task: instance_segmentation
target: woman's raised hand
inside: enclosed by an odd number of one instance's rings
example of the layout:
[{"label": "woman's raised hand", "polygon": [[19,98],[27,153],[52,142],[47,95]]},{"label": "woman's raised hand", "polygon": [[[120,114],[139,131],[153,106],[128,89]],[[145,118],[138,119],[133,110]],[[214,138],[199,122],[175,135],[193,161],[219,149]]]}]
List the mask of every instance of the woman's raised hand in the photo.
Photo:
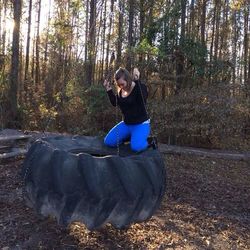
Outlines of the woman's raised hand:
[{"label": "woman's raised hand", "polygon": [[140,77],[140,70],[139,72],[138,68],[134,68],[133,71],[133,78],[134,80],[138,80]]},{"label": "woman's raised hand", "polygon": [[105,79],[103,83],[103,85],[107,91],[111,89],[112,89],[110,85],[110,82],[109,81]]}]

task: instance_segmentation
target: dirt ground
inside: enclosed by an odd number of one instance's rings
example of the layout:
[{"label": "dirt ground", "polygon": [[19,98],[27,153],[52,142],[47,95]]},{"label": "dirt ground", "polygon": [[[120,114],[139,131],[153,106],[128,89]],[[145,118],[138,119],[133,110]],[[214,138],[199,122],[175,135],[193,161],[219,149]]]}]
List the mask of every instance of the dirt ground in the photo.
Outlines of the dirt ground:
[{"label": "dirt ground", "polygon": [[96,232],[89,232],[82,224],[76,223],[67,228],[59,227],[52,218],[42,219],[31,209],[26,206],[22,198],[20,171],[23,159],[10,160],[0,163],[0,249],[4,250],[11,249],[189,249],[219,249],[223,250],[232,249],[250,249],[250,171],[249,164],[243,162],[209,159],[194,156],[166,155],[167,181],[167,191],[162,204],[155,216],[147,222],[133,225],[128,230],[117,230],[108,225]]}]

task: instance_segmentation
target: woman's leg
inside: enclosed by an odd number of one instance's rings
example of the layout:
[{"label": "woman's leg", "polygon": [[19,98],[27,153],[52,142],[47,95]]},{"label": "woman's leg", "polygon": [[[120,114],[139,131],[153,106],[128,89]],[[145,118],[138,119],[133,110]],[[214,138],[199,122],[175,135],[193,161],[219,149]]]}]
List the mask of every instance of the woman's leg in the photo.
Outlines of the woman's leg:
[{"label": "woman's leg", "polygon": [[150,123],[142,123],[144,124],[135,125],[131,125],[131,149],[136,152],[142,151],[143,150],[147,148],[148,144],[147,139],[150,133]]},{"label": "woman's leg", "polygon": [[117,145],[117,139],[120,145],[124,140],[130,136],[130,132],[128,126],[122,121],[113,127],[109,132],[104,139],[104,144],[111,147],[116,147]]}]

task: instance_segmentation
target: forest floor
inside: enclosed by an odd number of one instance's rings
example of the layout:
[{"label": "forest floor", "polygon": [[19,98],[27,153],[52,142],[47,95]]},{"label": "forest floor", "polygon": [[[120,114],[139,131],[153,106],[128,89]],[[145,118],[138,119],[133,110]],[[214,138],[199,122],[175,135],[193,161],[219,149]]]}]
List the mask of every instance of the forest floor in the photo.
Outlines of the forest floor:
[{"label": "forest floor", "polygon": [[26,206],[22,198],[20,171],[23,158],[1,161],[0,166],[0,249],[4,250],[11,249],[188,249],[219,249],[223,250],[232,249],[250,249],[250,170],[247,162],[198,157],[197,156],[166,155],[167,181],[167,191],[161,206],[155,215],[148,222],[132,225],[128,230],[117,230],[108,224],[98,231],[92,232],[88,231],[83,224],[77,223],[73,224],[68,228],[62,228],[52,219],[42,219],[31,209]]}]

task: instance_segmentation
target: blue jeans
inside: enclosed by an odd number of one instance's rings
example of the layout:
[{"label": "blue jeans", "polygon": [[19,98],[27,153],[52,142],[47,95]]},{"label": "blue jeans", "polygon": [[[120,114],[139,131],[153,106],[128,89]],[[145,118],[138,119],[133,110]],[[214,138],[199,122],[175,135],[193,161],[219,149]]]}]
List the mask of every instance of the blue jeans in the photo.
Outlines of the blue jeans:
[{"label": "blue jeans", "polygon": [[130,138],[130,145],[132,150],[136,152],[142,151],[143,150],[147,148],[148,144],[147,139],[150,133],[150,124],[149,122],[138,124],[132,125],[128,125],[126,124],[122,121],[113,127],[109,132],[104,139],[105,146],[106,145],[112,147],[116,147],[117,145],[117,140],[120,145],[124,140]]}]

